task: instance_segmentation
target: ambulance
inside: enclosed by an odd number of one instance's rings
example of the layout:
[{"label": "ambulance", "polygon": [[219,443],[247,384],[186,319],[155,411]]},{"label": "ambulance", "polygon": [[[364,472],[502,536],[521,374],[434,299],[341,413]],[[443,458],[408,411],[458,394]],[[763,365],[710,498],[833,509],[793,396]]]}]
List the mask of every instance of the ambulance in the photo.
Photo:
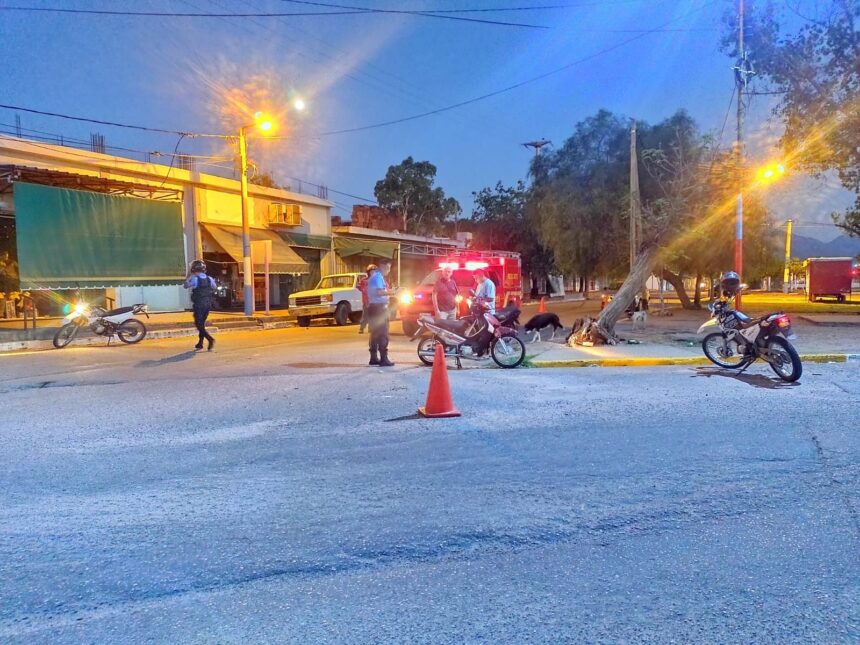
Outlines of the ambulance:
[{"label": "ambulance", "polygon": [[460,295],[459,315],[467,315],[469,308],[468,301],[471,289],[477,287],[474,272],[478,269],[484,269],[496,287],[496,307],[500,308],[509,304],[520,305],[522,300],[522,275],[520,254],[514,252],[469,250],[447,256],[439,261],[436,268],[423,279],[416,287],[401,294],[399,301],[399,315],[405,335],[412,336],[417,330],[417,319],[420,314],[425,313],[433,314],[432,292],[443,268],[450,267],[453,271],[453,278],[458,287]]}]

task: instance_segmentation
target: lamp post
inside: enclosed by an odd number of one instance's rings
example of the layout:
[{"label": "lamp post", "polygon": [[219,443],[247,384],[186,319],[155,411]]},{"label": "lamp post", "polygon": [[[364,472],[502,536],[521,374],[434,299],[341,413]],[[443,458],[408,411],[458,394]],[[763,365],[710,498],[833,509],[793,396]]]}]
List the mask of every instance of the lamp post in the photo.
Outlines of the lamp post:
[{"label": "lamp post", "polygon": [[252,316],[255,310],[253,276],[253,268],[251,254],[250,225],[248,197],[246,136],[246,129],[254,127],[264,132],[272,131],[273,123],[259,111],[255,115],[255,123],[243,126],[239,130],[240,174],[241,196],[242,238],[243,260],[244,312],[245,316]]}]

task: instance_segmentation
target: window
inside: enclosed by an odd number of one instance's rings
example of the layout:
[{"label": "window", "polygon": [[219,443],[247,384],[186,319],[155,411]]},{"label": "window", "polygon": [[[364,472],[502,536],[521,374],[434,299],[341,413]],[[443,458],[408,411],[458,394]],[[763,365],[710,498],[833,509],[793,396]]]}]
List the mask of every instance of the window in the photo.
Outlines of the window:
[{"label": "window", "polygon": [[355,285],[355,276],[349,275],[336,275],[332,276],[329,276],[322,278],[317,286],[317,289],[346,288],[353,288]]}]

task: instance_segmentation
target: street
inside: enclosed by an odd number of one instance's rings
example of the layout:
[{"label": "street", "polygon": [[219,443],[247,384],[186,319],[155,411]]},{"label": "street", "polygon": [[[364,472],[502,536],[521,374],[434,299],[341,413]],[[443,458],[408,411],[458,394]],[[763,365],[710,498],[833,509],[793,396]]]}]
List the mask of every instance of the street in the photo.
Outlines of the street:
[{"label": "street", "polygon": [[712,368],[465,369],[448,371],[459,419],[427,420],[414,416],[426,393],[430,370],[418,366],[412,343],[393,336],[395,369],[367,368],[365,338],[350,327],[222,333],[213,353],[187,351],[194,339],[147,340],[133,347],[71,347],[62,351],[0,356],[0,442],[0,641],[19,643],[138,642],[788,642],[848,642],[860,639],[860,439],[856,430],[860,383],[857,363],[807,365],[800,385],[784,386],[760,363],[738,378]]}]

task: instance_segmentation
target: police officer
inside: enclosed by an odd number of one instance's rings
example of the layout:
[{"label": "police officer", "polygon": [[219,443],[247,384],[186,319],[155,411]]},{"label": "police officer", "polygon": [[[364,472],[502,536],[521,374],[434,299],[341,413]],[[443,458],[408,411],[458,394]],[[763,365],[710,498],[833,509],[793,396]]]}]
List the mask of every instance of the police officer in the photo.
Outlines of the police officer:
[{"label": "police officer", "polygon": [[388,310],[389,296],[394,295],[395,292],[389,289],[385,279],[389,274],[391,267],[391,261],[383,258],[378,264],[377,269],[371,273],[367,283],[367,290],[370,336],[369,346],[370,356],[369,365],[388,366],[395,365],[388,359],[389,329],[389,315]]},{"label": "police officer", "polygon": [[212,351],[215,340],[206,330],[205,324],[211,309],[212,301],[216,287],[216,283],[214,279],[206,274],[206,265],[204,261],[198,259],[191,263],[189,274],[184,284],[185,289],[191,289],[191,297],[193,309],[194,322],[199,334],[199,339],[194,349],[202,350],[204,339],[208,341],[207,351]]}]

